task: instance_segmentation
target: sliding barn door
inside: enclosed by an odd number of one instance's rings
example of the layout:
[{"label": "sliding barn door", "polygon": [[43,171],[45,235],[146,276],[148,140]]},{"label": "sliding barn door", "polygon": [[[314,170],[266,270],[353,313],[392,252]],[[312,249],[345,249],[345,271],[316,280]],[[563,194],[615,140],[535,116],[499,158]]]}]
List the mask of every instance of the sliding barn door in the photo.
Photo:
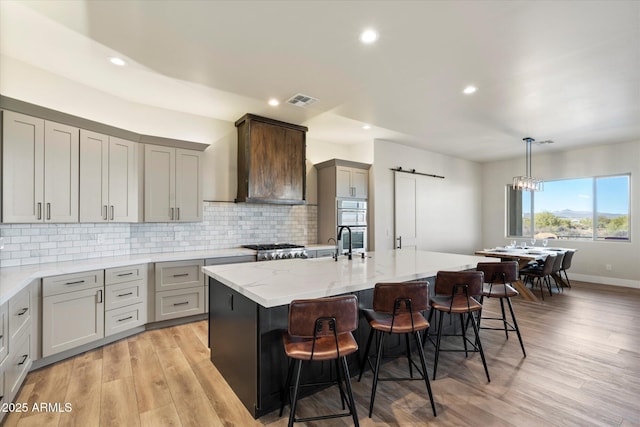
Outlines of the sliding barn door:
[{"label": "sliding barn door", "polygon": [[417,204],[418,200],[417,193],[418,187],[417,176],[398,172],[394,172],[395,190],[395,206],[394,210],[395,214],[395,248],[411,248],[416,249],[418,245],[418,230],[417,219],[418,215]]}]

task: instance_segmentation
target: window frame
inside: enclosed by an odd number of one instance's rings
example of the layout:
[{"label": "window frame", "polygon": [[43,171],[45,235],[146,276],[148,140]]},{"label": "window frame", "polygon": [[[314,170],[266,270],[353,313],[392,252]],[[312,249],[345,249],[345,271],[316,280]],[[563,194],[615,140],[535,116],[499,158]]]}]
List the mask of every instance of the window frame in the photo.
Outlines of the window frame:
[{"label": "window frame", "polygon": [[[622,242],[631,242],[632,231],[631,227],[632,207],[632,174],[629,172],[623,173],[569,178],[565,178],[546,181],[551,182],[585,179],[591,179],[592,203],[592,218],[592,234],[590,238],[581,239],[571,238],[563,238],[560,240],[573,241]],[[598,237],[597,182],[600,179],[616,177],[627,177],[628,183],[627,193],[628,207],[628,238]],[[535,193],[529,191],[513,190],[511,183],[505,185],[505,238],[523,238],[530,239],[536,234],[535,221]],[[524,231],[524,211],[520,210],[520,216],[517,220],[512,216],[511,209],[513,203],[511,195],[517,193],[523,193],[520,200],[520,206],[522,206],[522,201],[525,197],[529,197],[530,211],[529,209],[530,226],[526,234]],[[515,235],[510,232],[519,225],[511,223],[515,220],[520,222],[521,235]]]}]

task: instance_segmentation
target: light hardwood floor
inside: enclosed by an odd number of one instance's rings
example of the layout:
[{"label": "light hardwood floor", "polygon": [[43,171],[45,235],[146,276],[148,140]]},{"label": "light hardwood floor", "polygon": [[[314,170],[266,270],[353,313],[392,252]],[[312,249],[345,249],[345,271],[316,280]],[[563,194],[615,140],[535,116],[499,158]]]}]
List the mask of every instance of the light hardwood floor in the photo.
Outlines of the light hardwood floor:
[{"label": "light hardwood floor", "polygon": [[[515,334],[507,342],[502,332],[485,330],[481,332],[492,381],[486,382],[479,355],[474,354],[465,360],[463,353],[442,353],[437,380],[431,382],[439,415],[434,419],[422,381],[382,382],[379,386],[373,418],[367,417],[372,375],[367,372],[361,382],[352,382],[362,426],[408,425],[477,426],[625,426],[640,425],[640,290],[575,282],[572,288],[538,303],[514,300],[528,356],[523,358]],[[72,404],[71,413],[43,412],[9,413],[4,426],[216,426],[287,425],[288,407],[281,419],[275,411],[254,421],[209,360],[207,345],[207,323],[203,321],[160,330],[148,331],[30,373],[16,400],[27,404],[56,402]],[[302,400],[299,406],[300,416],[339,407],[335,386]],[[384,364],[384,373],[399,376],[406,374],[406,358]],[[327,426],[352,424],[348,418],[307,424]],[[428,365],[433,363],[433,347],[426,345]],[[498,308],[495,300],[486,303],[487,313]]]}]

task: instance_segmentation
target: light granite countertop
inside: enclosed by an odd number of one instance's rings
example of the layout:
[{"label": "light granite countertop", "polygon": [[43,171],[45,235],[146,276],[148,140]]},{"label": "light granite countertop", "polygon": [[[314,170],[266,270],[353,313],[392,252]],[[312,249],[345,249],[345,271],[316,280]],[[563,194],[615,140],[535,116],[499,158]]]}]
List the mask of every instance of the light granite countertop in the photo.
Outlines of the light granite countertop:
[{"label": "light granite countertop", "polygon": [[351,261],[342,255],[337,262],[333,258],[293,259],[237,265],[208,266],[203,268],[204,273],[266,308],[289,304],[293,299],[314,298],[330,296],[373,288],[377,282],[406,281],[435,276],[439,270],[459,271],[476,267],[478,262],[491,262],[491,259],[482,256],[464,255],[403,249],[367,253],[365,259],[355,255]]},{"label": "light granite countertop", "polygon": [[35,279],[65,274],[75,273],[99,269],[105,269],[138,264],[173,261],[255,255],[255,251],[242,248],[231,248],[227,249],[177,252],[94,258],[82,260],[37,264],[13,267],[0,268],[0,305],[7,301]]}]

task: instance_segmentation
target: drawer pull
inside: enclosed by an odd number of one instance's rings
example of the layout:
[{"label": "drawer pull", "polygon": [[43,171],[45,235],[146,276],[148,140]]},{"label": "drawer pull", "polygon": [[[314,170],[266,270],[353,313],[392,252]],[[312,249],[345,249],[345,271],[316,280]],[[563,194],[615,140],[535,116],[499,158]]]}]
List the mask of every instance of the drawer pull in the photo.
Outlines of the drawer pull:
[{"label": "drawer pull", "polygon": [[130,316],[120,319],[119,319],[116,321],[120,322],[132,319],[133,317],[134,316]]},{"label": "drawer pull", "polygon": [[16,314],[19,316],[21,316],[25,314],[28,310],[28,308],[22,308],[22,310]]},{"label": "drawer pull", "polygon": [[22,360],[18,365],[19,366],[24,364],[28,358],[29,357],[28,354],[24,354],[26,355],[23,355],[23,359]]},{"label": "drawer pull", "polygon": [[134,274],[133,272],[130,272],[126,273],[122,273],[116,275],[119,277],[120,277],[132,275]]},{"label": "drawer pull", "polygon": [[69,285],[80,284],[85,282],[85,280],[81,280],[77,281],[71,282],[66,282],[65,285]]},{"label": "drawer pull", "polygon": [[187,273],[183,273],[181,274],[174,274],[173,277],[185,277],[190,275]]},{"label": "drawer pull", "polygon": [[102,304],[103,302],[103,292],[102,290],[98,290],[99,300],[97,302],[98,304]]},{"label": "drawer pull", "polygon": [[133,292],[127,292],[129,293],[119,294],[118,293],[117,297],[122,297],[126,296],[133,295]]},{"label": "drawer pull", "polygon": [[185,302],[175,303],[172,305],[177,306],[183,305],[187,305],[190,303],[187,301]]}]

